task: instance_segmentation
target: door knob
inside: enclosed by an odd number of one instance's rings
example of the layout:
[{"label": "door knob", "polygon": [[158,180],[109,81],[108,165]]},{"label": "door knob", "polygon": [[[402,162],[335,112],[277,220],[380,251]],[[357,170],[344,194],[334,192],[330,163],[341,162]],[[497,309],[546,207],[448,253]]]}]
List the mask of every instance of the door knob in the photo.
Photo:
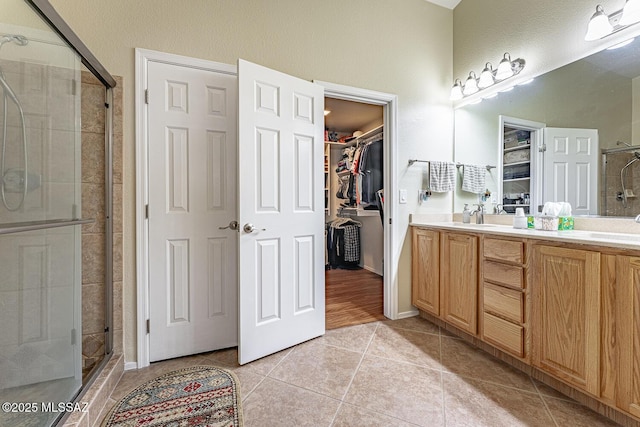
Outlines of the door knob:
[{"label": "door knob", "polygon": [[[257,230],[253,224],[249,223],[248,223],[244,225],[243,229],[246,233],[250,233],[256,230]],[[263,228],[258,230],[265,231],[266,231],[266,229]]]},{"label": "door knob", "polygon": [[228,226],[222,227],[217,227],[221,230],[225,229],[238,230],[238,227],[239,225],[237,221],[234,220],[230,222]]}]

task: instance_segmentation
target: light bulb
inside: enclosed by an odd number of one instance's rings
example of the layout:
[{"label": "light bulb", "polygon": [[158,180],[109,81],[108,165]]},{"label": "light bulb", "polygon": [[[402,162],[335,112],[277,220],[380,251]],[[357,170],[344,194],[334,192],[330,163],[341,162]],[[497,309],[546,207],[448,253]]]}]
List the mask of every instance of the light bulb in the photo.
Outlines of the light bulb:
[{"label": "light bulb", "polygon": [[486,88],[494,84],[493,70],[490,63],[487,63],[483,71],[482,71],[478,81],[478,87],[482,89]]},{"label": "light bulb", "polygon": [[613,27],[610,22],[608,17],[605,13],[603,7],[597,4],[596,11],[590,20],[588,26],[587,32],[585,36],[585,41],[592,41],[607,36],[613,32]]},{"label": "light bulb", "polygon": [[471,71],[469,74],[469,76],[466,81],[464,87],[462,91],[465,96],[469,96],[479,91],[478,86],[476,78],[475,72]]},{"label": "light bulb", "polygon": [[503,80],[513,75],[513,73],[510,56],[508,53],[505,53],[503,58],[499,64],[496,73],[496,77],[495,75],[496,80]]},{"label": "light bulb", "polygon": [[450,100],[455,101],[462,99],[463,97],[461,82],[459,79],[456,79],[453,86],[451,90]]},{"label": "light bulb", "polygon": [[619,25],[628,25],[633,24],[640,21],[640,0],[627,0],[623,9],[622,16],[619,22]]}]

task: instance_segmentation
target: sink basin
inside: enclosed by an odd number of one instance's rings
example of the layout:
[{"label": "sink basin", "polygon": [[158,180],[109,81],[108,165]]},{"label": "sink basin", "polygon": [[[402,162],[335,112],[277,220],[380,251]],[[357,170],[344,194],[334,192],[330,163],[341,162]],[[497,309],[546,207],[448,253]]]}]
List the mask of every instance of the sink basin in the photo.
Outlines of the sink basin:
[{"label": "sink basin", "polygon": [[465,223],[455,222],[451,224],[455,226],[462,226],[481,227],[495,227],[499,225],[493,224],[483,224],[469,223]]},{"label": "sink basin", "polygon": [[640,243],[640,235],[630,235],[613,233],[599,232],[584,232],[584,236],[588,238],[599,239],[613,240],[624,241],[628,241]]}]

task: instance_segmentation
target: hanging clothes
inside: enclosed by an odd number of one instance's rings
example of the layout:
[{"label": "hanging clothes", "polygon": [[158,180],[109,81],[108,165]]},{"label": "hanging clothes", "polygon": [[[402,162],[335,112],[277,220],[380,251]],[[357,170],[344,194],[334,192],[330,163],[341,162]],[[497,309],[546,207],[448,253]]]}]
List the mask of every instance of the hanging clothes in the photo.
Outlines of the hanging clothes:
[{"label": "hanging clothes", "polygon": [[327,223],[327,242],[328,263],[330,268],[355,269],[359,269],[360,257],[360,231],[361,223],[349,218],[338,218]]},{"label": "hanging clothes", "polygon": [[361,205],[371,205],[372,208],[377,209],[377,205],[376,192],[383,188],[383,145],[382,134],[380,138],[366,144],[361,154],[359,172],[362,177],[361,200]]}]

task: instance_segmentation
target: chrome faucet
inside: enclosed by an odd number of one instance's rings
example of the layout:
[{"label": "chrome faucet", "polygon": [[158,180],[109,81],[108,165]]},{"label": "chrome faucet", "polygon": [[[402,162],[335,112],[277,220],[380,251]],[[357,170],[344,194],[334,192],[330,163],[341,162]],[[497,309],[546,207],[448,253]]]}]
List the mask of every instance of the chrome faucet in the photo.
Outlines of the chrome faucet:
[{"label": "chrome faucet", "polygon": [[476,216],[476,224],[483,224],[484,222],[484,205],[482,204],[477,204],[474,206],[478,206],[478,208],[472,212],[471,211],[471,215],[475,214]]}]

